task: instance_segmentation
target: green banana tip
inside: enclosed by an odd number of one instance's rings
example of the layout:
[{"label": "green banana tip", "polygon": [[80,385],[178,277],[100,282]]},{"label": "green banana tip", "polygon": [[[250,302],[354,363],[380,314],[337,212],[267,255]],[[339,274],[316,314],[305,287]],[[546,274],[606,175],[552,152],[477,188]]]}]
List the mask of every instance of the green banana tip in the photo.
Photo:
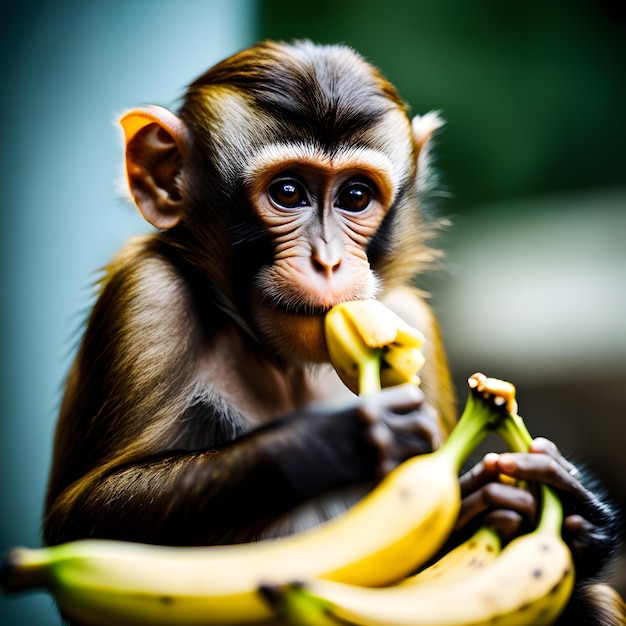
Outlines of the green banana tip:
[{"label": "green banana tip", "polygon": [[23,547],[14,547],[4,554],[0,563],[0,589],[7,594],[45,586],[46,582],[48,559],[49,553],[48,549],[31,549]]},{"label": "green banana tip", "polygon": [[286,584],[277,584],[263,583],[259,585],[258,593],[267,601],[270,606],[275,607],[280,605],[285,594],[292,588],[298,589],[304,585],[304,583],[298,581],[294,581]]},{"label": "green banana tip", "polygon": [[284,584],[262,584],[259,588],[259,592],[279,618],[287,623],[300,624],[304,626],[335,626],[336,622],[327,612],[333,607],[330,602],[310,592],[306,583],[299,581],[294,581]]},{"label": "green banana tip", "polygon": [[0,588],[6,593],[10,593],[22,589],[22,585],[19,584],[19,572],[22,564],[22,560],[21,556],[25,548],[17,547],[11,549],[5,553],[0,562]]},{"label": "green banana tip", "polygon": [[381,388],[380,372],[381,368],[381,358],[382,350],[378,349],[372,349],[369,358],[363,360],[359,365],[359,385],[358,394],[362,395],[379,392]]}]

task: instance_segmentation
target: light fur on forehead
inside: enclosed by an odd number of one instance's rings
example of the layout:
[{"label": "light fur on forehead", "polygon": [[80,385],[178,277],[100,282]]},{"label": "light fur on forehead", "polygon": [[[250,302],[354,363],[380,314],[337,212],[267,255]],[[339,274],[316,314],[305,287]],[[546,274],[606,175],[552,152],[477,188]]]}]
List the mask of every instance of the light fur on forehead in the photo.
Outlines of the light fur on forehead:
[{"label": "light fur on forehead", "polygon": [[380,151],[362,147],[354,147],[346,146],[331,154],[311,144],[293,143],[265,145],[253,155],[246,165],[244,172],[244,180],[249,184],[260,171],[265,171],[279,165],[291,162],[315,164],[322,168],[330,168],[338,170],[354,167],[362,169],[374,169],[395,182],[398,178],[398,174],[389,158]]},{"label": "light fur on forehead", "polygon": [[387,179],[391,185],[392,196],[405,183],[412,170],[410,166],[413,150],[412,139],[408,119],[399,111],[390,111],[370,132],[370,142],[373,147],[345,145],[334,146],[331,152],[315,143],[291,141],[286,137],[284,143],[273,142],[262,146],[250,155],[245,164],[243,175],[245,183],[250,184],[258,177],[259,172],[264,172],[286,164],[304,163],[316,165],[323,169],[339,170],[352,168],[375,171]]},{"label": "light fur on forehead", "polygon": [[404,175],[412,162],[414,151],[414,141],[412,135],[412,130],[408,119],[404,112],[398,109],[392,109],[386,113],[382,120],[377,123],[375,127],[371,130],[372,136],[376,138],[376,144],[389,158],[397,172],[403,171]]}]

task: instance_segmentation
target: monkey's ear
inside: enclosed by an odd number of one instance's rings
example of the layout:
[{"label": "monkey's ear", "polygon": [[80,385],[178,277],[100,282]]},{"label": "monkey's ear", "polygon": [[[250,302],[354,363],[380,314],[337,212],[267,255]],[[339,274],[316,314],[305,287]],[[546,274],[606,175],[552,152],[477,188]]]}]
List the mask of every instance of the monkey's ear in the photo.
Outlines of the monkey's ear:
[{"label": "monkey's ear", "polygon": [[429,143],[435,131],[444,125],[444,122],[437,112],[432,111],[421,116],[415,116],[411,122],[413,137],[418,157],[423,159],[427,156]]},{"label": "monkey's ear", "polygon": [[187,144],[187,130],[182,120],[165,108],[156,106],[131,110],[122,115],[120,121],[125,137],[125,162],[128,185],[133,198],[139,210],[145,219],[157,228],[168,229],[178,224],[182,216],[182,200],[179,192],[177,179],[181,171],[182,161],[182,154]]}]

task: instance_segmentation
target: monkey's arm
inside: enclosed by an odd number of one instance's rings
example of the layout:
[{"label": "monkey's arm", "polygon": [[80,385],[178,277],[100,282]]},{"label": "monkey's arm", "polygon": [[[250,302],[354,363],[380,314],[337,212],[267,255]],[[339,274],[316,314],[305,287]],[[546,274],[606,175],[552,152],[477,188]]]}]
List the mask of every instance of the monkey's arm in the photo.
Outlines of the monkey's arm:
[{"label": "monkey's arm", "polygon": [[425,452],[442,437],[432,413],[423,403],[423,394],[416,388],[392,390],[379,394],[379,399],[355,399],[353,406],[342,409],[303,409],[275,422],[273,418],[301,405],[301,400],[281,401],[284,389],[293,390],[294,381],[251,348],[210,304],[199,302],[198,291],[185,274],[161,254],[159,240],[152,237],[126,249],[113,264],[89,321],[81,348],[69,377],[58,426],[46,509],[45,538],[50,543],[94,535],[166,543],[212,543],[253,538],[269,521],[307,499],[327,491],[370,480],[410,454]]},{"label": "monkey's arm", "polygon": [[[405,427],[412,419],[407,411],[421,407],[423,397],[416,388],[406,387],[385,391],[376,399],[338,411],[320,409],[301,411],[254,430],[219,448],[193,452],[172,451],[114,466],[104,472],[92,471],[64,491],[50,506],[46,520],[46,539],[48,543],[57,543],[81,537],[104,537],[156,543],[199,545],[254,540],[264,528],[279,516],[309,498],[334,489],[375,479],[379,467],[390,460],[384,455],[393,455],[395,462],[408,455],[429,450],[434,419],[426,413],[419,433]],[[405,444],[390,450],[392,428]],[[210,419],[226,421],[228,416],[214,414]],[[215,410],[208,406],[196,406],[198,412]]]}]

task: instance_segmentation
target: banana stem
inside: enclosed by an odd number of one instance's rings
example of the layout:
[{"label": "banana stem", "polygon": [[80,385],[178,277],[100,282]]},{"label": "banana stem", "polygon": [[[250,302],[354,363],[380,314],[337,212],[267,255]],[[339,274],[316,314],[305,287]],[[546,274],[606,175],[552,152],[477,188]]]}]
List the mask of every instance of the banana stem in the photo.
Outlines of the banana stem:
[{"label": "banana stem", "polygon": [[561,501],[553,489],[543,483],[541,486],[542,506],[541,514],[537,526],[537,531],[544,532],[561,535],[563,522],[563,509]]},{"label": "banana stem", "polygon": [[473,390],[469,394],[464,410],[455,427],[442,445],[434,454],[448,455],[457,473],[460,471],[465,461],[491,429],[497,428],[507,415],[503,409]]},{"label": "banana stem", "polygon": [[[540,515],[536,530],[560,535],[563,521],[563,510],[561,501],[553,489],[542,483],[540,487],[542,502]],[[498,433],[513,452],[527,452],[532,441],[532,437],[523,420],[519,415],[509,413],[497,429]]]},{"label": "banana stem", "polygon": [[525,424],[520,416],[515,414],[509,413],[496,430],[512,451],[523,452],[528,451],[529,447],[532,442],[532,438]]},{"label": "banana stem", "polygon": [[359,365],[359,395],[374,393],[381,390],[380,370],[381,366],[381,350],[373,350],[370,357],[361,361]]},{"label": "banana stem", "polygon": [[54,561],[56,548],[31,549],[18,547],[9,551],[4,557],[0,566],[0,587],[6,592],[17,591],[46,586],[48,569]]}]

